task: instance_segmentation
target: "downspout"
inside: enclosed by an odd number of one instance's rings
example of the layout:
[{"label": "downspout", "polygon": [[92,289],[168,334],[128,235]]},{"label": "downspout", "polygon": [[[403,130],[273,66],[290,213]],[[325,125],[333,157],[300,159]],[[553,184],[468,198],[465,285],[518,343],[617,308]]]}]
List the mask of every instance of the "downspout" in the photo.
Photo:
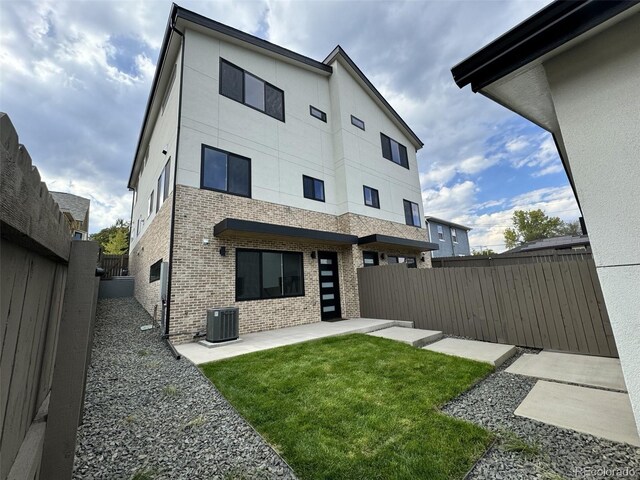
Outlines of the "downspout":
[{"label": "downspout", "polygon": [[165,331],[162,335],[175,358],[179,360],[180,356],[171,343],[169,339],[169,335],[171,314],[171,304],[172,282],[174,247],[176,210],[178,162],[179,155],[180,135],[181,117],[184,75],[184,64],[185,42],[184,34],[175,27],[175,18],[170,28],[181,37],[181,56],[180,77],[179,100],[176,146],[176,150],[174,158],[174,174],[172,204],[170,232],[169,258],[168,267],[168,278],[166,308],[165,327]]}]

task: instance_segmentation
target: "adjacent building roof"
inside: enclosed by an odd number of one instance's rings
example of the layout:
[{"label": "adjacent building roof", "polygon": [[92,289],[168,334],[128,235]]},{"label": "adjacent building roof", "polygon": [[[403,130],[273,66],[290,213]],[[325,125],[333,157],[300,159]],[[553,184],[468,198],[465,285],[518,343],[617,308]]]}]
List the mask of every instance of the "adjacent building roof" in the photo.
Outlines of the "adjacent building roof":
[{"label": "adjacent building roof", "polygon": [[548,238],[525,243],[519,246],[501,253],[501,255],[528,252],[542,250],[553,250],[566,249],[581,246],[586,246],[590,244],[589,239],[587,235],[577,235],[573,236],[564,236]]},{"label": "adjacent building roof", "polygon": [[145,111],[144,118],[137,145],[128,183],[129,188],[133,188],[133,180],[138,158],[142,156],[141,148],[147,124],[149,118],[160,79],[162,75],[165,59],[176,30],[176,24],[181,20],[189,22],[199,27],[225,36],[235,43],[242,43],[253,48],[261,49],[288,61],[293,62],[324,75],[330,75],[334,71],[330,65],[336,58],[342,59],[352,72],[369,91],[372,97],[378,101],[397,126],[407,135],[417,149],[421,148],[424,144],[374,86],[339,45],[331,52],[323,62],[318,61],[221,23],[179,6],[174,3],[170,13],[153,80]]},{"label": "adjacent building roof", "polygon": [[49,192],[53,198],[57,203],[60,209],[63,212],[69,213],[74,220],[83,222],[89,210],[90,204],[90,199],[68,193],[60,192]]},{"label": "adjacent building roof", "polygon": [[451,70],[454,80],[460,88],[470,84],[473,91],[475,92],[557,48],[639,3],[637,0],[575,0],[569,1],[557,0],[542,9],[472,55],[455,66]]},{"label": "adjacent building roof", "polygon": [[425,220],[430,223],[436,223],[446,225],[451,227],[458,228],[463,230],[470,231],[472,228],[446,220],[431,216],[427,216],[426,215]]}]

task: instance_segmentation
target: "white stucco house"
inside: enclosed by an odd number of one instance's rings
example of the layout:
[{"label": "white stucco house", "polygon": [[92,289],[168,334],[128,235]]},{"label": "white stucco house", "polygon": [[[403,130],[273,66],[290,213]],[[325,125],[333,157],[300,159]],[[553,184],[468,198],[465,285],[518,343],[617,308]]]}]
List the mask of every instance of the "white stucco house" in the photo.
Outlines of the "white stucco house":
[{"label": "white stucco house", "polygon": [[628,1],[558,1],[549,5],[454,67],[451,72],[459,87],[470,85],[472,89],[530,120],[552,134],[583,215],[604,296],[636,422],[640,431],[640,234],[640,195],[638,189],[640,181],[640,3]]},{"label": "white stucco house", "polygon": [[339,45],[322,61],[314,60],[175,5],[171,9],[128,183],[133,192],[130,273],[135,276],[135,296],[150,313],[159,316],[162,271],[168,271],[165,334],[175,343],[193,340],[195,333],[204,330],[207,308],[238,307],[240,334],[298,324],[359,316],[356,268],[396,262],[422,268],[430,265],[429,251],[438,247],[427,241],[416,154],[422,142]]}]

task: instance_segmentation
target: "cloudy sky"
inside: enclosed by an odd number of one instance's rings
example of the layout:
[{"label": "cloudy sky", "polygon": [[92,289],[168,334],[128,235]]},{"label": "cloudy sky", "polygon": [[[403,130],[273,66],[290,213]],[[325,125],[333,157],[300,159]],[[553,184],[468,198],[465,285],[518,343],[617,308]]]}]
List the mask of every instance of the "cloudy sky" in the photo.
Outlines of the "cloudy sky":
[{"label": "cloudy sky", "polygon": [[[417,154],[426,213],[471,226],[470,241],[473,248],[503,249],[503,230],[510,225],[514,208],[541,208],[568,221],[577,219],[578,209],[550,135],[525,120],[470,90],[459,90],[451,78],[451,67],[547,4],[539,0],[412,1],[399,3],[386,1],[219,1],[202,2],[183,0],[180,5],[313,58],[321,60],[339,43],[426,144]],[[130,219],[131,197],[126,185],[171,1],[0,1],[0,110],[8,113],[50,190],[67,191],[91,198],[91,232],[97,231],[119,218]]]}]

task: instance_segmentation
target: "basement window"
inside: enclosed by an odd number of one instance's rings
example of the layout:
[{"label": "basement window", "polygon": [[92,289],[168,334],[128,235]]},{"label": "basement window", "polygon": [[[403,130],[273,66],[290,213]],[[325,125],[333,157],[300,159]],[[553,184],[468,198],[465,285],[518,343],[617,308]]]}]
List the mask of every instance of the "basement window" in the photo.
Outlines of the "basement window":
[{"label": "basement window", "polygon": [[156,281],[160,280],[160,275],[161,269],[162,259],[161,259],[156,262],[150,266],[150,270],[149,283],[152,283]]}]

